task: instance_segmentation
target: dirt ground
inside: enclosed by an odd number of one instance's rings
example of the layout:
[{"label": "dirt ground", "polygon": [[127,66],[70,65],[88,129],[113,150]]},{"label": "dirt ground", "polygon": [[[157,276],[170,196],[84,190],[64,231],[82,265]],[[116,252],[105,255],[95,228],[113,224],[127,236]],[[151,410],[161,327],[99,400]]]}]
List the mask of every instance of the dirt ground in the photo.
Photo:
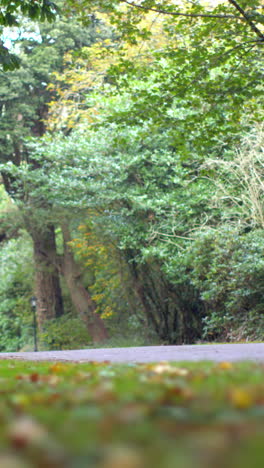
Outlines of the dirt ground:
[{"label": "dirt ground", "polygon": [[146,362],[169,361],[173,362],[186,361],[217,361],[215,362],[228,361],[232,362],[244,360],[245,361],[264,362],[264,343],[248,343],[243,344],[188,345],[176,346],[153,346],[139,347],[117,348],[91,349],[55,351],[27,352],[5,353],[0,353],[0,359],[15,359],[33,361],[67,361],[72,362],[107,361],[120,363],[135,362],[142,363]]}]

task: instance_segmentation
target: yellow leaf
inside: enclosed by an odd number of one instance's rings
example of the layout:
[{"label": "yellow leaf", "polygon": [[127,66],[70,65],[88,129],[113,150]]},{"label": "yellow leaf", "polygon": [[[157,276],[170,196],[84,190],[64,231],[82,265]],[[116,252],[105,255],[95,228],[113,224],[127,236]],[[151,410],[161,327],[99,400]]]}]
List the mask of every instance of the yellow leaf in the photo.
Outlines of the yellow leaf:
[{"label": "yellow leaf", "polygon": [[169,373],[170,375],[181,376],[185,376],[189,374],[188,370],[184,368],[180,368],[174,367],[169,364],[165,362],[162,362],[158,364],[153,366],[152,369],[155,373],[160,374],[165,373]]},{"label": "yellow leaf", "polygon": [[218,366],[218,368],[225,370],[233,369],[233,365],[232,363],[227,361],[225,361],[221,362]]},{"label": "yellow leaf", "polygon": [[50,371],[56,374],[57,373],[59,373],[65,371],[67,368],[68,367],[63,364],[58,362],[59,363],[52,364],[49,369],[50,369]]},{"label": "yellow leaf", "polygon": [[239,388],[234,388],[230,393],[230,399],[233,406],[239,409],[246,409],[252,406],[253,402],[253,399],[251,394],[246,390]]}]

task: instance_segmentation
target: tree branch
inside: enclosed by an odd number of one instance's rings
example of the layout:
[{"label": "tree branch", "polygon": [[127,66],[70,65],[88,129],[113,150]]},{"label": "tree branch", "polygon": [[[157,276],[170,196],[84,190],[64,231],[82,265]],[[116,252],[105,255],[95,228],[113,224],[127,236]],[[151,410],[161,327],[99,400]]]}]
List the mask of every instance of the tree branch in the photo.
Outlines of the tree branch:
[{"label": "tree branch", "polygon": [[239,12],[240,13],[251,28],[258,36],[263,42],[264,40],[264,36],[262,33],[253,22],[248,15],[242,8],[235,0],[228,0],[230,4],[232,4]]},{"label": "tree branch", "polygon": [[262,46],[263,41],[257,40],[259,39],[253,39],[255,40],[244,41],[246,42],[237,45],[227,50],[223,53],[221,55],[217,56],[217,59],[221,58],[231,53],[235,50],[239,49],[240,48],[244,48],[249,44],[251,44],[250,48],[251,50],[254,46],[254,44],[256,45],[261,44]]},{"label": "tree branch", "polygon": [[174,16],[181,16],[195,18],[200,17],[211,18],[230,19],[234,19],[238,20],[247,21],[246,17],[242,17],[234,15],[226,15],[206,13],[204,14],[184,13],[174,12],[156,8],[146,7],[142,5],[139,5],[135,3],[128,0],[121,0],[122,3],[125,3],[132,7],[141,9],[147,11],[151,11],[163,14]]}]

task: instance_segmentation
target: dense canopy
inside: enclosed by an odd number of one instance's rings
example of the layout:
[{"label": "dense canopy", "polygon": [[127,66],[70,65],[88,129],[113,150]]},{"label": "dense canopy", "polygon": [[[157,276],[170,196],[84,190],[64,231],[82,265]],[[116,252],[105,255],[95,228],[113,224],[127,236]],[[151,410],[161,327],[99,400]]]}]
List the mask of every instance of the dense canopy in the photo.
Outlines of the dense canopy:
[{"label": "dense canopy", "polygon": [[44,347],[84,346],[88,342],[106,342],[110,339],[135,340],[140,343],[192,343],[202,340],[263,339],[263,228],[264,224],[263,149],[263,5],[259,0],[193,1],[87,1],[60,0],[56,2],[1,2],[3,39],[9,34],[10,45],[2,44],[3,69],[0,73],[1,208],[0,255],[6,266],[0,271],[0,327],[7,330],[1,349],[19,349],[30,341],[28,325],[30,318],[29,298],[36,295],[38,327]]}]

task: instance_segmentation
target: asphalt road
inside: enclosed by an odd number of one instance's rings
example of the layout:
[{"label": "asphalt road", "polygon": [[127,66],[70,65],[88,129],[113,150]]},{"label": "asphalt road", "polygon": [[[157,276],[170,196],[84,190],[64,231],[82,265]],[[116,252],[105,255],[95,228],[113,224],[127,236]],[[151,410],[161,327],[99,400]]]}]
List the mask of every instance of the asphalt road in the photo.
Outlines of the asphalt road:
[{"label": "asphalt road", "polygon": [[125,348],[109,348],[60,351],[30,352],[8,353],[0,353],[0,359],[15,359],[31,361],[67,361],[72,362],[107,361],[120,363],[133,362],[143,363],[146,362],[169,361],[179,362],[180,361],[217,361],[215,362],[228,361],[232,362],[243,360],[257,362],[264,362],[264,343],[252,343],[248,344],[227,344],[205,345],[160,346],[133,347]]}]

